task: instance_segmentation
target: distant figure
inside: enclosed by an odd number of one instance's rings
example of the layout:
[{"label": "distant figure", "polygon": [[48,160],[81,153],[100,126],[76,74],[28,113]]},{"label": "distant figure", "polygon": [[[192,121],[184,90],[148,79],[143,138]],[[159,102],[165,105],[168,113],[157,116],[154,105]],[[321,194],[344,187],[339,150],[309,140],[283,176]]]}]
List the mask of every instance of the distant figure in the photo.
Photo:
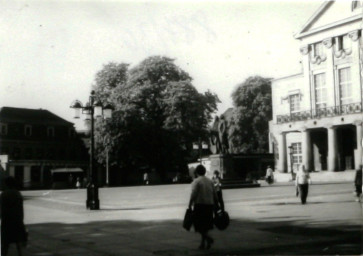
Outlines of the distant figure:
[{"label": "distant figure", "polygon": [[191,183],[192,189],[189,204],[189,209],[192,209],[193,205],[194,221],[194,225],[195,231],[201,234],[201,243],[198,249],[209,249],[214,241],[208,234],[209,230],[213,229],[213,213],[215,205],[218,205],[218,200],[215,191],[213,182],[205,176],[206,170],[203,165],[198,165],[196,168],[196,174],[199,176]]},{"label": "distant figure", "polygon": [[16,182],[15,178],[11,177],[7,177],[4,182],[5,184],[5,189],[0,198],[1,202],[0,213],[2,225],[1,230],[1,255],[6,256],[8,252],[9,245],[12,243],[15,243],[17,248],[18,256],[22,256],[22,246],[26,245],[27,237],[27,233],[23,221],[24,216],[23,207],[23,198],[20,192],[16,188]]},{"label": "distant figure", "polygon": [[73,176],[71,173],[68,178],[68,181],[69,187],[73,187]]},{"label": "distant figure", "polygon": [[213,181],[215,190],[217,195],[218,201],[222,211],[224,211],[224,204],[222,192],[221,186],[222,186],[221,182],[220,175],[219,171],[215,170],[214,173],[212,180]]},{"label": "distant figure", "polygon": [[271,167],[272,166],[267,166],[266,174],[265,178],[267,183],[270,184],[274,183],[273,182],[273,171]]},{"label": "distant figure", "polygon": [[361,202],[362,188],[362,164],[361,166],[360,164],[359,169],[356,170],[355,179],[355,190],[357,198],[356,201]]},{"label": "distant figure", "polygon": [[77,189],[80,189],[81,187],[80,177],[77,177],[76,186]]},{"label": "distant figure", "polygon": [[148,185],[149,183],[149,176],[147,172],[145,172],[143,176],[144,185]]},{"label": "distant figure", "polygon": [[305,205],[306,201],[308,194],[309,184],[311,184],[311,181],[309,173],[305,170],[305,166],[303,165],[301,165],[299,170],[297,173],[295,181],[295,184],[297,188],[298,194],[300,195],[301,203]]}]

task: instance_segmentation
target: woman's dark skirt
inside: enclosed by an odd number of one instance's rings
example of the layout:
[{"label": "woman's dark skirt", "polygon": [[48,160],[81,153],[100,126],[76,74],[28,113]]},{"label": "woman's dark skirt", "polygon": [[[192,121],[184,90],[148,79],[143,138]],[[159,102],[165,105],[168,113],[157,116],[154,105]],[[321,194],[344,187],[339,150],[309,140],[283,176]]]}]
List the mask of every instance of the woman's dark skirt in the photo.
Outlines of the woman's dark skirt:
[{"label": "woman's dark skirt", "polygon": [[306,202],[306,201],[308,194],[309,184],[300,184],[298,185],[299,191],[301,202],[303,204],[307,203]]},{"label": "woman's dark skirt", "polygon": [[26,242],[27,240],[27,235],[24,224],[20,221],[10,222],[11,223],[5,222],[3,220],[2,225],[1,234],[2,240],[2,244],[7,244],[21,242]]},{"label": "woman's dark skirt", "polygon": [[203,233],[207,232],[209,230],[213,229],[213,214],[214,206],[212,205],[201,204],[198,204],[194,205],[194,227],[196,232]]}]

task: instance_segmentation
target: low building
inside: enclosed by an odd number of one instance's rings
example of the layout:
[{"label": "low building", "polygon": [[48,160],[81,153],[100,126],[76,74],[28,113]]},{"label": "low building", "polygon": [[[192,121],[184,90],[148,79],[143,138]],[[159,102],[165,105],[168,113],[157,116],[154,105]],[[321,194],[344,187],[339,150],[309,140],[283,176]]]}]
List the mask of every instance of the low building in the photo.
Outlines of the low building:
[{"label": "low building", "polygon": [[[23,188],[48,187],[57,180],[52,170],[59,168],[80,168],[86,172],[89,156],[82,140],[78,137],[73,124],[52,113],[47,110],[41,109],[33,109],[6,107],[0,108],[0,145],[1,165],[8,175],[14,176],[22,186]],[[76,174],[69,173],[67,178],[69,182],[76,182],[76,177],[81,175],[78,170]]]},{"label": "low building", "polygon": [[280,173],[295,170],[302,164],[310,171],[342,171],[356,168],[362,163],[362,144],[363,96],[362,77],[363,73],[362,26],[362,7],[360,1],[328,1],[323,3],[295,37],[301,42],[302,72],[281,78],[273,79],[272,85],[273,119],[270,123],[270,152],[274,152],[276,157],[276,168]]}]

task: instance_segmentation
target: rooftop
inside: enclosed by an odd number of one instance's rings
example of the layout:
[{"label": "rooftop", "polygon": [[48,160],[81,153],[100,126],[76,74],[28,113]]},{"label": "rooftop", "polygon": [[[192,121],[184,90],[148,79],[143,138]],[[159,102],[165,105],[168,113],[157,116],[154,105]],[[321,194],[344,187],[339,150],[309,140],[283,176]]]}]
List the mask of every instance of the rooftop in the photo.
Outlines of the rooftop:
[{"label": "rooftop", "polygon": [[44,123],[52,125],[65,125],[72,126],[74,124],[58,116],[47,110],[41,109],[30,109],[24,108],[6,107],[2,107],[0,110],[0,122],[22,123],[33,124],[40,124]]}]

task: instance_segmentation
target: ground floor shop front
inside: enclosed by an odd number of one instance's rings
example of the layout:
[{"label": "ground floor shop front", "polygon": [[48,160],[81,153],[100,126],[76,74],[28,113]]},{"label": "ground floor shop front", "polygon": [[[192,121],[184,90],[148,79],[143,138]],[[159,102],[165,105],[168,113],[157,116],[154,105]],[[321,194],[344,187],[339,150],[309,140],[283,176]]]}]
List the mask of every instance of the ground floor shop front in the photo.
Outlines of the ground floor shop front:
[{"label": "ground floor shop front", "polygon": [[6,164],[5,175],[13,176],[17,180],[22,189],[51,188],[55,186],[60,186],[63,188],[74,187],[77,181],[78,180],[83,181],[89,164],[87,162],[77,161],[72,162],[70,161],[31,161],[33,160],[24,161],[18,160],[20,161],[10,161]]}]

